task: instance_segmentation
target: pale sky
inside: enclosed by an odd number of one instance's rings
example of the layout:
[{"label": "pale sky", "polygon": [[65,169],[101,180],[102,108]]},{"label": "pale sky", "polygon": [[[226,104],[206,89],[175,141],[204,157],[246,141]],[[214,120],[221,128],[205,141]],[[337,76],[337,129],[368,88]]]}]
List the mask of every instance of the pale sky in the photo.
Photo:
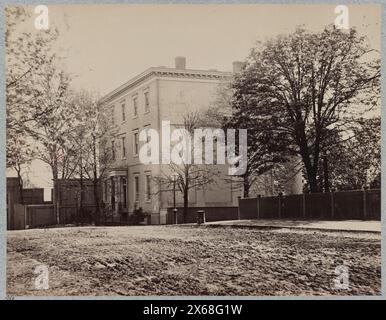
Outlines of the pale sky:
[{"label": "pale sky", "polygon": [[[307,29],[317,31],[334,22],[336,15],[334,11],[336,5],[232,5],[129,5],[64,5],[48,6],[50,23],[58,27],[60,32],[60,40],[61,54],[65,59],[68,71],[76,75],[74,87],[96,91],[102,96],[151,66],[174,66],[174,56],[185,56],[187,60],[187,68],[198,69],[217,69],[223,71],[231,71],[233,61],[245,59],[256,41],[270,38],[277,35],[293,32],[298,25],[304,25]],[[362,35],[368,36],[371,47],[380,51],[380,5],[348,5],[350,26],[355,26]],[[34,162],[29,176],[32,184],[43,187],[50,186],[50,174],[40,163]],[[33,29],[33,21],[29,21],[29,26]]]},{"label": "pale sky", "polygon": [[[187,67],[195,69],[216,69],[229,72],[234,60],[243,60],[248,56],[250,49],[257,40],[263,40],[279,34],[292,32],[297,25],[304,24],[309,30],[319,30],[328,24],[332,24],[336,16],[334,12],[335,5],[68,5],[66,6],[49,6],[49,15],[52,23],[58,26],[61,32],[61,45],[68,64],[69,71],[78,74],[76,85],[93,89],[102,94],[107,93],[151,66],[173,66],[175,56],[185,56],[187,60]],[[350,25],[356,26],[361,33],[368,35],[371,45],[380,50],[380,13],[379,6],[349,5]]]}]

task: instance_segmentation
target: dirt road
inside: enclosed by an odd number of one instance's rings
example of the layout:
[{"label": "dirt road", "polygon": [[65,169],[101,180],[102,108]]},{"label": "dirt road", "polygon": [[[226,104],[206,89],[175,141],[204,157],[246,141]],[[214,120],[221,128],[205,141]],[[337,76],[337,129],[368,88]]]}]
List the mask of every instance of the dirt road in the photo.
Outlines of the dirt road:
[{"label": "dirt road", "polygon": [[[253,230],[234,228],[212,228],[189,226],[134,226],[130,227],[86,227],[8,231],[7,285],[8,295],[53,295],[57,296],[78,295],[236,295],[242,296],[255,295],[379,295],[381,289],[380,234],[287,230]],[[49,290],[37,290],[34,283],[37,276],[34,272],[37,265],[47,265],[49,272]],[[342,264],[348,267],[349,289],[337,289],[334,284],[335,268]]]}]

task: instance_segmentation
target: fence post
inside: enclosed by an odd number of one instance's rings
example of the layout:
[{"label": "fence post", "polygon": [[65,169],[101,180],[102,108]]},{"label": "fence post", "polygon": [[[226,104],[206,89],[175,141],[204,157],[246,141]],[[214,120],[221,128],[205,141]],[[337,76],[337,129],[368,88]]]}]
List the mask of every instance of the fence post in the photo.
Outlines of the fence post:
[{"label": "fence post", "polygon": [[178,210],[177,208],[173,208],[172,213],[172,221],[175,220],[175,224],[178,224]]},{"label": "fence post", "polygon": [[363,189],[363,220],[366,220],[367,214],[367,186],[364,186]]},{"label": "fence post", "polygon": [[331,189],[330,196],[331,202],[330,200],[331,210],[331,218],[334,219],[335,212],[334,211],[334,189]]},{"label": "fence post", "polygon": [[27,223],[27,205],[25,205],[23,206],[24,216],[24,225],[23,229],[26,229]]},{"label": "fence post", "polygon": [[260,219],[260,205],[261,195],[257,195],[257,218]]},{"label": "fence post", "polygon": [[304,192],[302,194],[302,203],[303,215],[303,219],[307,218],[306,217],[306,196]]},{"label": "fence post", "polygon": [[238,220],[240,220],[240,204],[241,196],[238,196]]},{"label": "fence post", "polygon": [[279,192],[278,197],[279,208],[278,212],[278,216],[279,220],[281,218],[282,204],[282,192]]}]

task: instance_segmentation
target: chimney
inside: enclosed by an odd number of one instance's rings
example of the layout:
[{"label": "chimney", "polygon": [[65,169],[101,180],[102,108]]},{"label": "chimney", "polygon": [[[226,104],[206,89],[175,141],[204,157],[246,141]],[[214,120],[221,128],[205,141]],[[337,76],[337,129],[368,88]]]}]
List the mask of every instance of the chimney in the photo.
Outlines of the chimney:
[{"label": "chimney", "polygon": [[186,59],[187,58],[183,57],[180,56],[175,58],[175,68],[178,69],[186,69]]},{"label": "chimney", "polygon": [[233,73],[240,73],[243,69],[245,65],[245,63],[240,61],[234,61],[233,64]]}]

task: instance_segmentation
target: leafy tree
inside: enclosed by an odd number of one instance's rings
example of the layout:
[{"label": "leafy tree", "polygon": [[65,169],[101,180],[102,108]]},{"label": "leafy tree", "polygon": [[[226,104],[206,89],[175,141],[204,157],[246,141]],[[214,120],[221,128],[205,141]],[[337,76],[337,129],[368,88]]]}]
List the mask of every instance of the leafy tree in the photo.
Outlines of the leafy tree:
[{"label": "leafy tree", "polygon": [[381,171],[381,121],[380,116],[366,119],[358,119],[357,123],[352,128],[350,136],[344,137],[339,137],[327,148],[328,156],[327,168],[331,186],[336,189],[341,190],[349,190],[360,189],[366,186],[371,186],[377,179],[380,175]]},{"label": "leafy tree", "polygon": [[301,157],[310,191],[319,192],[318,177],[321,155],[325,152],[326,142],[332,129],[344,132],[351,123],[378,104],[379,94],[380,63],[378,54],[369,49],[364,37],[359,36],[355,29],[351,29],[347,32],[328,27],[318,33],[311,33],[299,27],[293,34],[275,38],[259,45],[253,49],[248,59],[246,67],[234,80],[234,99],[235,119],[246,128],[256,129],[251,138],[256,145],[263,143],[259,148],[264,152],[264,148],[279,152],[284,158],[288,155],[297,154]]},{"label": "leafy tree", "polygon": [[280,163],[287,162],[287,155],[282,154],[285,147],[283,147],[281,142],[276,145],[269,145],[266,141],[271,138],[270,133],[262,128],[267,124],[262,119],[261,121],[241,112],[238,106],[238,101],[235,96],[236,91],[234,87],[235,78],[228,81],[222,82],[218,87],[213,105],[200,116],[201,121],[204,126],[221,128],[225,130],[230,129],[248,129],[247,140],[248,145],[247,152],[248,162],[246,172],[241,176],[226,177],[225,180],[228,184],[230,181],[235,188],[242,188],[244,197],[248,197],[252,188],[263,179],[262,175],[271,170]]},{"label": "leafy tree", "polygon": [[[281,132],[273,132],[270,130],[273,123],[267,122],[265,118],[260,118],[242,113],[238,108],[237,100],[235,100],[235,111],[232,118],[226,123],[226,128],[230,128],[247,129],[247,141],[248,145],[247,152],[248,160],[247,169],[244,175],[242,175],[243,196],[248,197],[252,186],[257,183],[262,175],[275,168],[281,163],[285,163],[289,161],[290,154],[287,148],[288,142]],[[277,143],[271,143],[272,139]]]}]

